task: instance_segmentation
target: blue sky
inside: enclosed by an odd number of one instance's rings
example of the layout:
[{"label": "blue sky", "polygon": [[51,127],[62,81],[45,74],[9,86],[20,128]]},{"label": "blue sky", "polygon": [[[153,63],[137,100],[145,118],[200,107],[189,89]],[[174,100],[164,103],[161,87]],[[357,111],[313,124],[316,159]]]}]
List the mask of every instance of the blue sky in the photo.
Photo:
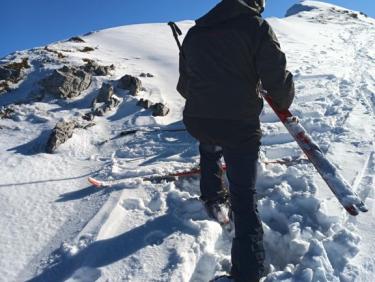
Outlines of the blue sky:
[{"label": "blue sky", "polygon": [[[105,0],[1,0],[0,7],[1,12],[0,23],[0,58],[11,52],[48,44],[55,41],[91,31],[110,27],[136,23],[155,22],[165,22],[172,20],[195,19],[203,14],[220,1],[217,0]],[[375,4],[374,0],[332,0],[325,1],[349,8],[362,11],[375,18]],[[289,6],[299,1],[293,0],[268,0],[265,17],[273,16],[282,17]]]}]

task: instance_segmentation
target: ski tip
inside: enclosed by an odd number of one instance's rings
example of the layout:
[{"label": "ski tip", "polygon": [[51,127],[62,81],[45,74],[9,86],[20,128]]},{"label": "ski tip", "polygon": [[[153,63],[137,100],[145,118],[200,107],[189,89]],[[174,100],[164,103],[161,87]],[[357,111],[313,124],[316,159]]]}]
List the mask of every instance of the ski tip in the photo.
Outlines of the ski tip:
[{"label": "ski tip", "polygon": [[356,205],[358,209],[362,212],[368,212],[368,209],[366,205],[362,202],[361,203]]},{"label": "ski tip", "polygon": [[362,201],[361,203],[354,205],[345,207],[345,208],[350,215],[355,216],[359,215],[359,212],[368,212],[368,208],[366,206]]},{"label": "ski tip", "polygon": [[359,213],[357,208],[353,205],[351,206],[346,206],[345,208],[348,213],[353,216],[357,216]]},{"label": "ski tip", "polygon": [[97,188],[100,188],[102,185],[103,184],[99,181],[91,177],[89,177],[88,180],[88,182]]}]

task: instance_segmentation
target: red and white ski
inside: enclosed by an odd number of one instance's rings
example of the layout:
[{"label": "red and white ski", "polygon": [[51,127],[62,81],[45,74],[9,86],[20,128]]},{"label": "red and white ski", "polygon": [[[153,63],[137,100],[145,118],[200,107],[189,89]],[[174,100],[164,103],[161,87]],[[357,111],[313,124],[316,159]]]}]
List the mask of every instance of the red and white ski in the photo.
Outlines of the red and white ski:
[{"label": "red and white ski", "polygon": [[198,175],[200,171],[199,167],[198,167],[188,170],[175,173],[171,173],[163,175],[154,175],[142,177],[133,177],[120,179],[110,180],[99,180],[92,177],[88,177],[88,182],[97,188],[108,188],[126,183],[129,179],[134,179],[136,178],[141,179],[144,181],[148,181],[156,183],[159,183],[163,181],[167,181],[168,182],[177,180],[180,177],[186,177]]},{"label": "red and white ski", "polygon": [[293,116],[289,110],[283,111],[278,111],[275,107],[271,97],[266,94],[263,95],[265,99],[284,125],[303,151],[322,177],[338,200],[347,211],[351,215],[355,216],[359,214],[359,212],[367,212],[368,210],[366,206],[341,175],[336,168],[324,155],[319,147],[306,132],[306,131],[299,122],[297,117]]},{"label": "red and white ski", "polygon": [[[199,175],[201,171],[200,170],[199,165],[198,167],[194,167],[188,170],[178,172],[174,173],[169,173],[162,175],[153,175],[142,177],[133,177],[121,179],[111,180],[99,180],[95,178],[91,177],[88,178],[89,183],[93,185],[94,187],[99,188],[106,188],[115,186],[123,184],[130,179],[138,178],[144,181],[149,181],[155,183],[159,183],[163,181],[171,182],[184,177],[190,177]],[[261,162],[266,165],[270,165],[277,164],[288,166],[306,162],[308,160],[299,156],[287,158],[272,160],[262,160]],[[223,170],[226,171],[226,166],[223,164]]]}]

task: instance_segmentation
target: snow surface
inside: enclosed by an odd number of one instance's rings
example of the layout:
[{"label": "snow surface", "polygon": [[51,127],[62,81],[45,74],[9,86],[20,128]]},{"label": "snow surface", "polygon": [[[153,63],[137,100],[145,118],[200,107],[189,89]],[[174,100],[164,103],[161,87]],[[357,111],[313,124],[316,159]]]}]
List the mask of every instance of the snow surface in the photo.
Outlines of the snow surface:
[{"label": "snow surface", "polygon": [[[95,32],[82,37],[87,43],[59,42],[48,46],[67,56],[63,60],[40,48],[15,53],[3,58],[3,62],[29,57],[32,67],[27,78],[13,91],[0,97],[0,106],[31,98],[39,80],[64,64],[82,65],[82,58],[91,58],[104,65],[115,64],[116,69],[111,76],[94,78],[92,85],[81,96],[70,101],[53,100],[16,105],[17,115],[13,120],[0,120],[0,227],[0,281],[160,281],[206,281],[230,268],[230,239],[217,223],[209,220],[199,200],[199,178],[189,178],[170,183],[153,184],[141,180],[141,176],[185,170],[197,164],[199,159],[196,143],[186,132],[146,132],[156,128],[182,128],[181,115],[184,101],[175,91],[178,75],[178,51],[168,26],[164,23],[127,26]],[[375,20],[358,13],[334,5],[312,1],[304,1],[289,10],[287,18],[269,18],[288,57],[289,68],[295,76],[297,96],[291,110],[300,118],[302,124],[370,208],[369,212],[354,218],[347,215],[310,163],[302,162],[289,166],[265,162],[278,159],[299,157],[302,153],[270,108],[266,107],[261,117],[264,135],[257,187],[259,196],[259,210],[264,225],[266,254],[270,272],[264,281],[374,281],[375,274],[374,211],[375,198],[374,189],[375,163],[374,145],[375,121]],[[96,119],[96,126],[79,131],[53,155],[45,154],[43,148],[50,131],[59,120],[78,117],[87,112],[91,102],[103,82],[120,78],[124,74],[138,75],[143,72],[155,74],[154,78],[141,78],[145,88],[139,97],[128,97],[125,92],[117,93],[123,100],[120,108],[107,116]],[[172,110],[168,116],[153,118],[149,112],[134,105],[140,97],[164,103]],[[88,174],[103,179],[130,178],[120,185],[104,190],[96,190],[87,183]],[[100,146],[100,142],[116,135],[124,129],[142,128],[136,135],[117,139]],[[191,20],[178,23],[184,33],[194,24]],[[78,52],[84,46],[95,47],[91,53]]]}]

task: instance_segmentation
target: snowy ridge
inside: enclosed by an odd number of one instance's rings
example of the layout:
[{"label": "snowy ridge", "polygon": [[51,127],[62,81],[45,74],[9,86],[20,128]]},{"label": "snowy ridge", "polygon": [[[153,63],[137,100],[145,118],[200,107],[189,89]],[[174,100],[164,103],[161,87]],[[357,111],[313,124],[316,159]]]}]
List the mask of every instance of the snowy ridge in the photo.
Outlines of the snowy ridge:
[{"label": "snowy ridge", "polygon": [[[93,59],[104,65],[115,64],[115,70],[111,75],[95,77],[89,88],[77,98],[67,101],[52,99],[16,105],[17,115],[12,119],[0,120],[0,166],[2,173],[0,177],[0,224],[3,228],[0,234],[0,281],[197,281],[206,281],[230,268],[230,239],[217,223],[210,221],[199,200],[199,181],[196,177],[156,184],[142,181],[140,177],[188,169],[195,166],[199,160],[196,142],[184,132],[150,132],[156,128],[183,128],[181,117],[184,101],[175,91],[178,75],[178,51],[167,24],[145,24],[108,29],[83,36],[85,43],[63,41],[49,45],[49,49],[63,53],[64,58],[40,48],[14,53],[1,60],[6,62],[28,57],[31,66],[26,79],[13,86],[14,90],[0,96],[0,106],[31,99],[38,87],[39,80],[64,64],[81,65],[83,59]],[[270,272],[264,281],[345,281],[371,281],[375,270],[373,231],[375,159],[374,155],[375,117],[375,21],[362,14],[329,4],[315,1],[304,1],[290,8],[286,18],[268,20],[276,32],[287,55],[289,68],[295,76],[297,95],[291,111],[301,118],[302,124],[370,208],[370,213],[354,218],[348,216],[310,164],[303,162],[287,166],[263,161],[299,157],[302,153],[268,106],[261,115],[264,137],[257,185],[260,215],[264,224],[267,262]],[[127,96],[125,91],[117,93],[122,100],[119,110],[95,119],[96,125],[86,130],[79,130],[53,156],[42,152],[49,131],[58,120],[83,116],[103,82],[116,80],[125,74],[138,76],[143,72],[153,73],[154,77],[141,78],[144,88],[139,97]],[[149,111],[135,105],[140,98],[166,103],[172,111],[165,117],[152,117]],[[89,185],[86,179],[90,174],[100,179],[128,179],[113,188],[99,190]],[[103,141],[133,127],[145,130],[99,145]],[[178,23],[185,35],[193,21]],[[93,47],[94,51],[86,53],[80,51],[85,46]]]}]

